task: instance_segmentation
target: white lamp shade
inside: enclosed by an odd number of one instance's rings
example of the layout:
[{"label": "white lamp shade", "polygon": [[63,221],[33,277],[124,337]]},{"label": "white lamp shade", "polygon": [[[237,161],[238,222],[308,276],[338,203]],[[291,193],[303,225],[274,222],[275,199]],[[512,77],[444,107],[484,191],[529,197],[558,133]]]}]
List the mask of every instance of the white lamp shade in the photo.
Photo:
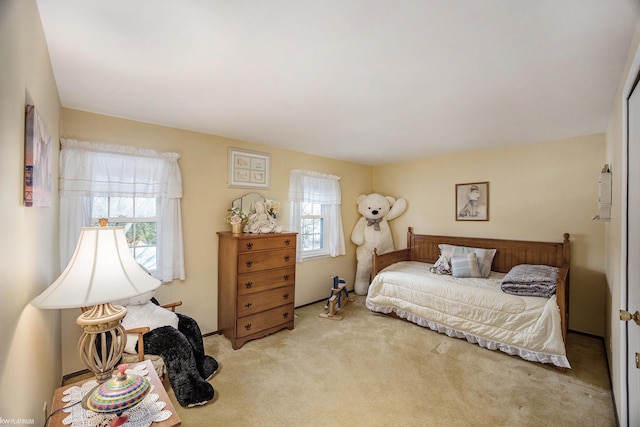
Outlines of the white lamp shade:
[{"label": "white lamp shade", "polygon": [[57,309],[87,307],[129,298],[155,290],[160,286],[161,282],[150,275],[135,261],[128,246],[122,227],[87,227],[82,229],[73,257],[59,278],[31,302],[36,307],[48,309]]}]

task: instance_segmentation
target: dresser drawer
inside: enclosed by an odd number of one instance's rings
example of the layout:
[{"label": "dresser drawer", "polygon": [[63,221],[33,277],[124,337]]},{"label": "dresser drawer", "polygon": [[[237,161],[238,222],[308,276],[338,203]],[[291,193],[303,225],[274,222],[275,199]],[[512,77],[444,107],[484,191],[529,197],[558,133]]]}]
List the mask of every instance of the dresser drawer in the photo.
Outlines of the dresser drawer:
[{"label": "dresser drawer", "polygon": [[249,273],[249,272],[258,271],[295,265],[296,261],[296,256],[294,247],[289,249],[280,249],[248,253],[243,253],[238,255],[238,274]]},{"label": "dresser drawer", "polygon": [[239,296],[284,286],[295,284],[295,266],[285,267],[286,268],[275,269],[259,272],[242,274],[237,276],[237,292]]},{"label": "dresser drawer", "polygon": [[282,248],[295,248],[296,244],[296,235],[271,235],[274,237],[266,238],[261,238],[257,237],[255,238],[243,239],[238,242],[238,252],[240,253]]},{"label": "dresser drawer", "polygon": [[292,303],[245,317],[237,319],[237,336],[242,337],[291,321],[294,315],[294,304]]},{"label": "dresser drawer", "polygon": [[294,294],[294,286],[289,286],[241,296],[238,297],[237,317],[242,317],[250,315],[269,309],[293,302]]}]

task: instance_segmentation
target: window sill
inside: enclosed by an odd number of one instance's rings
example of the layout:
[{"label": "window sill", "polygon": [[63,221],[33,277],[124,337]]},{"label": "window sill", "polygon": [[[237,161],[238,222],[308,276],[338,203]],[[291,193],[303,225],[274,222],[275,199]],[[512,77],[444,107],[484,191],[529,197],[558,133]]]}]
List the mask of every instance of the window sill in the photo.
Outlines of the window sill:
[{"label": "window sill", "polygon": [[301,258],[300,262],[312,261],[315,260],[324,258],[328,258],[330,257],[329,253],[320,253],[316,254],[304,255]]}]

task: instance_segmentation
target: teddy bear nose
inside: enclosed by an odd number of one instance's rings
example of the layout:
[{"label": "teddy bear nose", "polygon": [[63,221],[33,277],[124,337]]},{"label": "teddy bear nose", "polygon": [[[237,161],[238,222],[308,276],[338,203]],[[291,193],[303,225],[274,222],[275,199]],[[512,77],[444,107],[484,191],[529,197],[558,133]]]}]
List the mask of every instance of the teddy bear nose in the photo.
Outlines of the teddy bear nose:
[{"label": "teddy bear nose", "polygon": [[378,210],[374,210],[371,212],[373,215],[377,215],[378,214]]}]

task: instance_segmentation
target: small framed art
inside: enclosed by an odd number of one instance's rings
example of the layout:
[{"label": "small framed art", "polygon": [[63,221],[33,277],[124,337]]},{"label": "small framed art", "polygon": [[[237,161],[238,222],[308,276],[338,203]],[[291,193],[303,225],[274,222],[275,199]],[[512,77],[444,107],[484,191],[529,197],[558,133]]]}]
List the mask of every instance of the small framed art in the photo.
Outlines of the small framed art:
[{"label": "small framed art", "polygon": [[456,221],[489,221],[489,182],[478,182],[476,183],[456,184],[455,188],[456,190]]},{"label": "small framed art", "polygon": [[268,189],[270,185],[270,154],[245,150],[229,147],[228,152],[228,174],[229,172],[228,183],[229,187],[254,188],[263,188]]},{"label": "small framed art", "polygon": [[52,139],[36,109],[33,105],[27,105],[25,117],[26,121],[25,128],[25,152],[24,187],[24,205],[30,207],[49,207],[51,202],[52,148],[53,144]]}]

